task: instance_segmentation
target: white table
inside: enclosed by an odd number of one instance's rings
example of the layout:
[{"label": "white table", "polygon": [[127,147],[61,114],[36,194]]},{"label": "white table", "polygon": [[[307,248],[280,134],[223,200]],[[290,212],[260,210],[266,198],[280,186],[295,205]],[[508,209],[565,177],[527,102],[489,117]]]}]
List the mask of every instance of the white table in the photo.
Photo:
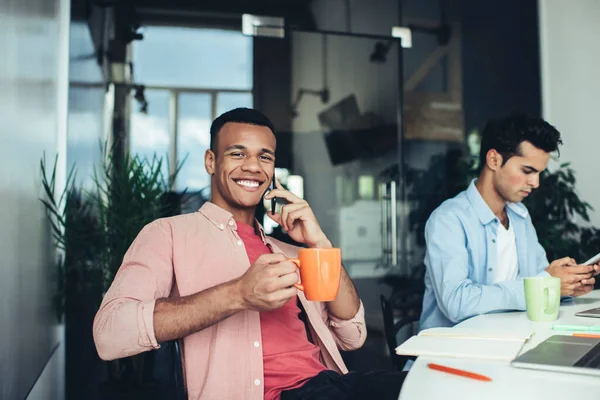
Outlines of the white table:
[{"label": "white table", "polygon": [[[562,400],[571,399],[600,399],[600,377],[553,372],[538,371],[514,368],[507,362],[447,358],[433,357],[418,357],[407,376],[398,400],[429,399],[487,399],[558,399]],[[553,322],[547,323],[529,321],[525,312],[512,312],[481,315],[469,319],[457,325],[464,328],[491,329],[528,329],[535,332],[522,349],[522,353],[534,347],[553,334],[571,334],[567,332],[552,331],[552,325],[556,323],[565,324],[599,324],[600,320],[574,316],[575,313],[586,309],[600,306],[600,289],[561,305],[559,319]],[[483,382],[432,370],[427,367],[428,362],[433,362],[486,375],[492,378],[492,382]]]}]

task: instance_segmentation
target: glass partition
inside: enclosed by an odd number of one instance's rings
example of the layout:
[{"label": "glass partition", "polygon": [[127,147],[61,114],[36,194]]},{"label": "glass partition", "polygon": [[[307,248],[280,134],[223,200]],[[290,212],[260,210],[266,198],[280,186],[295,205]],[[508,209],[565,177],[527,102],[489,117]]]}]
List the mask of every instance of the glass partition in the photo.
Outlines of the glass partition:
[{"label": "glass partition", "polygon": [[[433,83],[424,79],[427,73],[421,63],[413,61],[405,64],[404,55],[413,49],[402,49],[400,39],[355,34],[291,31],[288,35],[291,63],[289,107],[280,110],[289,109],[290,131],[278,131],[281,138],[292,143],[285,161],[284,182],[291,190],[293,185],[302,182],[300,190],[313,209],[321,226],[336,247],[341,247],[344,266],[356,285],[365,306],[367,325],[379,331],[383,324],[380,295],[388,297],[397,311],[406,304],[412,305],[400,312],[418,316],[423,287],[424,225],[432,210],[461,187],[460,164],[463,152],[462,107],[460,100],[447,93],[449,86],[435,69]],[[267,226],[275,237],[286,239],[285,233],[265,219]],[[442,57],[442,67],[450,64]],[[264,89],[255,81],[255,89]],[[404,82],[409,82],[411,87],[406,90]],[[271,118],[283,119],[276,113]]]}]

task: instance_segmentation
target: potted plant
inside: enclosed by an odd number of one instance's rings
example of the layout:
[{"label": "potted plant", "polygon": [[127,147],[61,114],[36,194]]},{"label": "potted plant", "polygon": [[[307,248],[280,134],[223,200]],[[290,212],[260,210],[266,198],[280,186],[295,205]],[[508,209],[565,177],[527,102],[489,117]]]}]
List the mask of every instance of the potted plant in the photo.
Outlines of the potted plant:
[{"label": "potted plant", "polygon": [[79,299],[85,295],[90,296],[95,304],[99,303],[102,294],[101,277],[101,267],[97,262],[100,248],[97,239],[99,231],[99,221],[95,210],[94,203],[76,184],[76,172],[74,166],[69,171],[63,192],[57,195],[56,190],[56,177],[57,157],[51,171],[47,169],[45,157],[40,162],[40,168],[42,177],[43,195],[41,199],[47,213],[57,251],[56,263],[51,273],[54,283],[54,290],[52,294],[53,307],[58,322],[65,322],[65,315],[71,311],[73,306],[81,303],[78,301],[71,303],[66,299]]},{"label": "potted plant", "polygon": [[[66,367],[75,375],[79,374],[93,363],[92,356],[99,362],[91,336],[93,317],[99,307],[103,295],[112,282],[125,253],[143,226],[159,218],[180,214],[182,195],[169,189],[182,164],[170,176],[162,174],[163,159],[156,156],[149,160],[133,155],[116,156],[112,151],[100,169],[95,171],[93,176],[94,190],[87,192],[78,187],[76,180],[76,170],[73,166],[68,175],[65,189],[61,194],[56,193],[56,162],[50,173],[43,158],[40,166],[45,196],[42,200],[50,220],[55,240],[61,256],[56,268],[57,283],[54,298],[57,315],[66,315],[67,331],[67,360],[73,362]],[[138,355],[106,363],[106,380],[100,386],[101,397],[113,399],[160,398],[160,388],[152,379],[154,351]]]},{"label": "potted plant", "polygon": [[[564,163],[552,171],[545,170],[540,176],[540,187],[531,194],[524,202],[528,209],[537,232],[539,241],[546,251],[548,259],[553,260],[567,256],[573,257],[579,262],[583,262],[598,252],[600,245],[600,229],[589,226],[589,211],[593,209],[590,204],[580,199],[575,189],[576,183],[575,173],[568,163]],[[585,225],[580,225],[577,221],[582,221]]]}]

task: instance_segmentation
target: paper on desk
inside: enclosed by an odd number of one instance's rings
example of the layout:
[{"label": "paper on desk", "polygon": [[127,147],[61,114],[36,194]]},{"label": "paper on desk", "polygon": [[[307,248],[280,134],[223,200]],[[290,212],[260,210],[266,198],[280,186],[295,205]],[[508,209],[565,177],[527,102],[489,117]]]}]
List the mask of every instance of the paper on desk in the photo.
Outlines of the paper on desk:
[{"label": "paper on desk", "polygon": [[483,330],[454,328],[433,328],[421,332],[418,336],[414,336],[396,348],[396,354],[401,355],[447,357],[510,361],[517,357],[526,340],[531,336],[530,332],[497,332]]},{"label": "paper on desk", "polygon": [[512,340],[527,341],[533,334],[533,332],[528,330],[509,330],[481,329],[438,327],[440,328],[432,328],[424,330],[419,333],[420,336],[437,336],[480,339]]}]

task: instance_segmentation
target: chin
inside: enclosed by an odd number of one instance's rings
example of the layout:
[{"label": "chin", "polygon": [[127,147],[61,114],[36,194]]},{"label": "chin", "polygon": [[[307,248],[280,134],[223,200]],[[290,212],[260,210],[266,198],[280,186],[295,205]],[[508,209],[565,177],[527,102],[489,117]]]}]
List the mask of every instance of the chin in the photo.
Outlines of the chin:
[{"label": "chin", "polygon": [[238,198],[233,201],[241,208],[254,208],[256,207],[262,203],[262,196],[259,196],[251,198],[248,196],[244,197],[246,198]]},{"label": "chin", "polygon": [[520,194],[518,194],[514,196],[514,199],[510,200],[510,201],[514,203],[518,203],[523,201],[528,197]]}]

